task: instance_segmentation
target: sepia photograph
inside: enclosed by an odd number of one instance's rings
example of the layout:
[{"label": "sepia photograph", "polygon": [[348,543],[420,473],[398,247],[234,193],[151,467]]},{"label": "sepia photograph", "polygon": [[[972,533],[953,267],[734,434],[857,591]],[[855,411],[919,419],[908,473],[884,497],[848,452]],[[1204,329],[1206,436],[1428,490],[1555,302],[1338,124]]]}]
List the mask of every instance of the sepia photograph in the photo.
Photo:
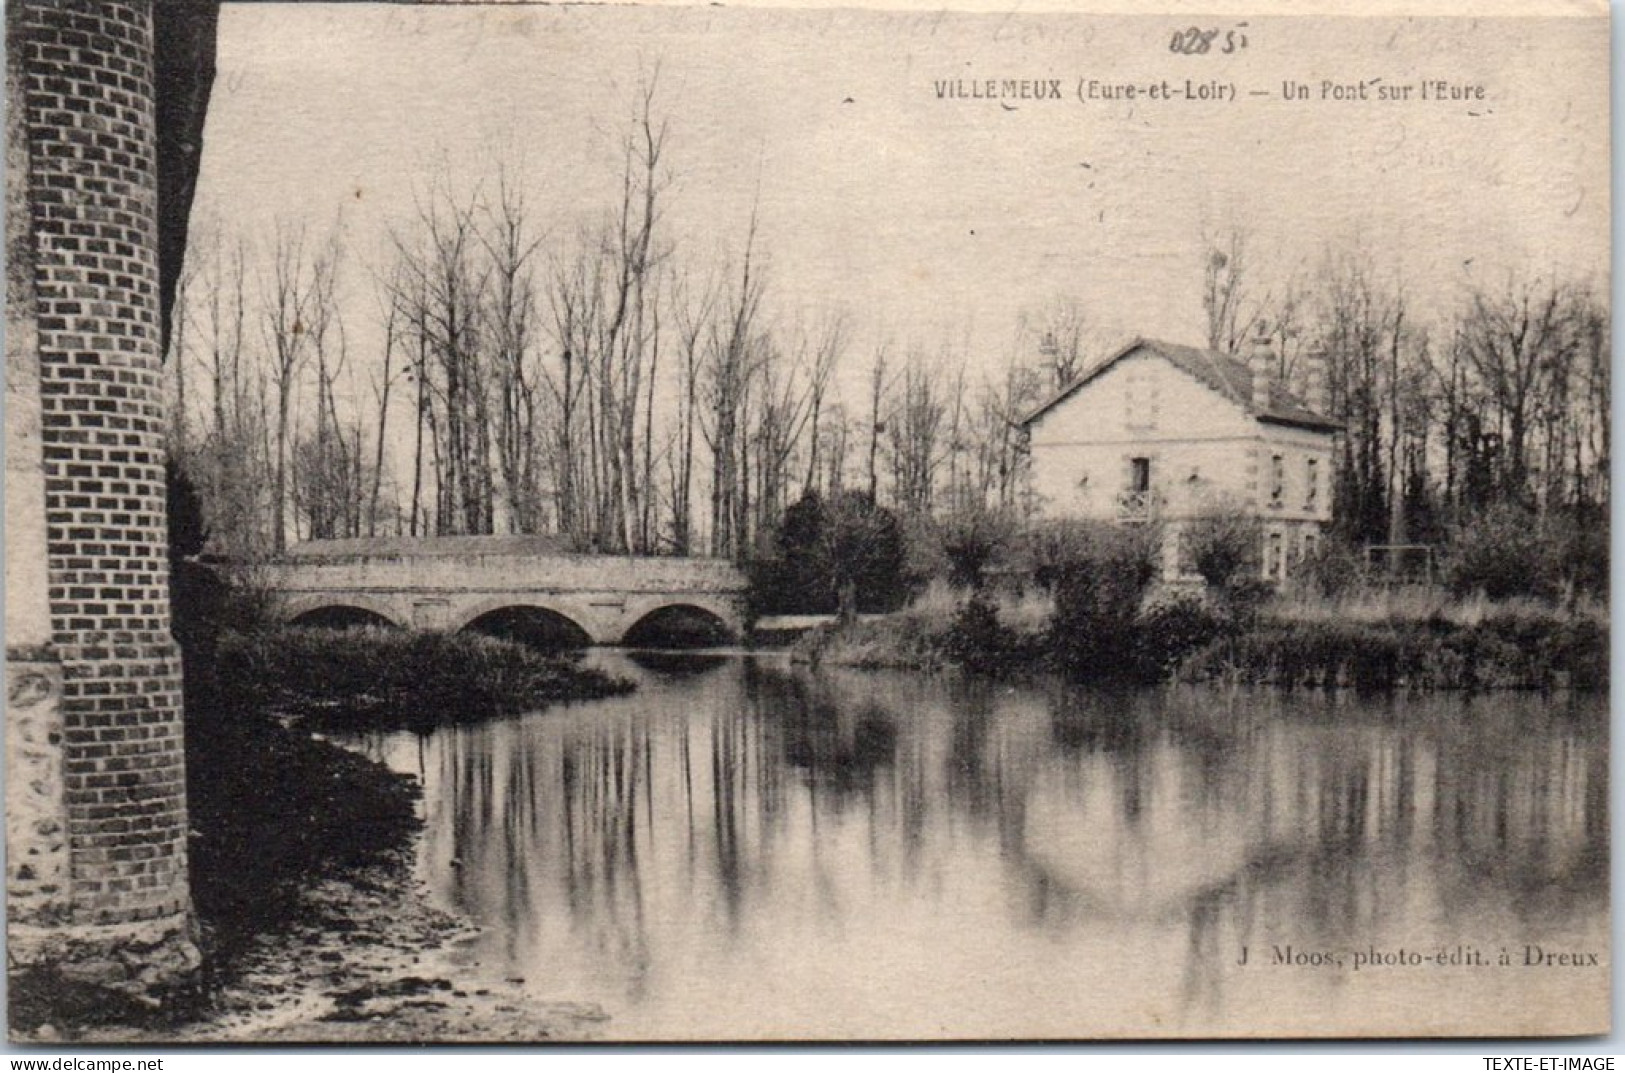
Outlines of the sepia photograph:
[{"label": "sepia photograph", "polygon": [[1315,13],[1294,5],[965,9],[897,6],[12,0],[6,4],[5,799],[7,1037],[13,1045],[718,1043],[1499,1038],[1607,1037],[1610,1025],[1610,22],[1605,3]]}]

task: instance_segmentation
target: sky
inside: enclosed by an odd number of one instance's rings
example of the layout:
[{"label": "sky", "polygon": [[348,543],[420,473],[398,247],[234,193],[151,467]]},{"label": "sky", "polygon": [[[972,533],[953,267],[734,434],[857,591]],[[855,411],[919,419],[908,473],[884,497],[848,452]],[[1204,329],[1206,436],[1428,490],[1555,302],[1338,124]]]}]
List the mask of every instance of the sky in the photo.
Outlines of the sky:
[{"label": "sky", "polygon": [[[346,249],[360,262],[381,263],[389,226],[412,216],[415,195],[443,168],[457,185],[475,182],[500,157],[516,161],[550,235],[568,236],[604,211],[619,176],[617,145],[640,80],[657,71],[657,109],[670,118],[668,234],[680,255],[713,265],[740,247],[757,200],[773,310],[783,317],[841,309],[854,323],[854,367],[875,342],[932,349],[947,343],[975,364],[1004,361],[1021,311],[1060,295],[1080,301],[1102,339],[1142,335],[1200,343],[1204,234],[1245,231],[1262,275],[1311,272],[1327,247],[1364,251],[1422,307],[1447,311],[1473,286],[1504,287],[1510,273],[1590,277],[1605,286],[1609,250],[1608,31],[1600,19],[1246,19],[1247,48],[1227,56],[1171,54],[1169,18],[684,8],[227,4],[194,216],[194,237],[216,219],[263,236],[279,221],[304,220],[320,231],[341,220]],[[1366,89],[1438,79],[1484,86],[1479,101],[1321,100],[1323,79],[1351,86],[1372,78]],[[944,99],[941,83],[1058,79],[1063,100]],[[1232,84],[1237,101],[1145,100],[1144,89],[1161,81]],[[1090,81],[1139,86],[1137,100],[1080,100]],[[371,308],[359,268],[346,281],[351,304]],[[1280,100],[1285,79],[1308,85],[1311,101]],[[1201,22],[1236,30],[1237,19]]]}]

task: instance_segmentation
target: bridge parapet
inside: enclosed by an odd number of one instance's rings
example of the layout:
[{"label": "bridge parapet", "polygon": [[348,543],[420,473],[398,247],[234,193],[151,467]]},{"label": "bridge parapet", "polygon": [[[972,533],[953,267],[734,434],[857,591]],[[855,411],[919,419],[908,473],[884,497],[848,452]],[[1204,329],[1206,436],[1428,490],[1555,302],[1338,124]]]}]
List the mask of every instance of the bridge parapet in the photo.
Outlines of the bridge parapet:
[{"label": "bridge parapet", "polygon": [[305,548],[255,569],[260,582],[282,597],[284,615],[293,618],[325,609],[349,608],[374,614],[399,625],[438,629],[461,629],[494,612],[512,608],[533,608],[552,612],[574,622],[594,643],[619,643],[641,619],[664,608],[688,605],[713,616],[732,633],[741,634],[747,625],[747,581],[742,572],[728,560],[570,554],[537,552],[522,543],[459,539],[445,541],[414,541],[416,547],[380,546],[376,541],[359,549]]},{"label": "bridge parapet", "polygon": [[624,556],[477,554],[439,555],[384,554],[361,556],[292,556],[263,565],[261,575],[276,589],[359,589],[464,590],[680,592],[743,593],[749,585],[739,569],[728,560]]}]

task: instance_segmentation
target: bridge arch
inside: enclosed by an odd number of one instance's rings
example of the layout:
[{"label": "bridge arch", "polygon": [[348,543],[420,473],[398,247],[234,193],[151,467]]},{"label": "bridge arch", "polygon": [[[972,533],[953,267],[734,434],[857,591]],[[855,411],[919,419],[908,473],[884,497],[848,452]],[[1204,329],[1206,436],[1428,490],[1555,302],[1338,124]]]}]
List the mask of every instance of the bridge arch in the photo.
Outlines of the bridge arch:
[{"label": "bridge arch", "polygon": [[457,632],[473,632],[520,642],[542,649],[582,648],[593,644],[595,639],[589,629],[575,618],[555,608],[542,604],[507,599],[483,604],[462,615],[456,628]]},{"label": "bridge arch", "polygon": [[713,647],[738,642],[738,636],[728,610],[707,606],[705,601],[671,601],[646,609],[623,633],[620,644],[633,647],[685,648]]},{"label": "bridge arch", "polygon": [[341,595],[310,595],[287,600],[282,604],[281,615],[283,621],[291,625],[351,626],[360,625],[381,625],[399,628],[407,624],[402,615],[386,603],[361,594],[347,594]]}]

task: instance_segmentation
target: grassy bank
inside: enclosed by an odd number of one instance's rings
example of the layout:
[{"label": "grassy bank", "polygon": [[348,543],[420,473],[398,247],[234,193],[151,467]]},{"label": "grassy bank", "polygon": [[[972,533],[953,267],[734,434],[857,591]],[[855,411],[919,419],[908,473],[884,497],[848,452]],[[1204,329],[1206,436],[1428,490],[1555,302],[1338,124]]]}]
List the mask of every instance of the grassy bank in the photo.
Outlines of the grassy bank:
[{"label": "grassy bank", "polygon": [[1515,604],[1497,607],[1482,600],[1434,608],[1425,618],[1392,613],[1296,614],[1290,605],[1262,617],[1252,628],[1216,638],[1177,665],[1176,676],[1182,680],[1369,690],[1401,688],[1478,690],[1571,688],[1598,691],[1608,686],[1609,636],[1606,620],[1586,613]]},{"label": "grassy bank", "polygon": [[297,719],[306,726],[322,729],[431,729],[435,726],[539,709],[555,702],[612,695],[630,689],[630,684],[582,666],[571,656],[545,654],[515,642],[471,634],[408,631],[371,627],[332,629],[276,627],[221,638],[214,669],[222,692]]},{"label": "grassy bank", "polygon": [[988,673],[1032,667],[1045,659],[1046,635],[1054,601],[1042,593],[992,595],[970,604],[966,596],[937,581],[903,609],[887,616],[815,629],[802,636],[791,649],[794,661],[876,669],[887,668],[934,670],[961,665]]},{"label": "grassy bank", "polygon": [[1355,689],[1605,689],[1609,676],[1609,638],[1606,608],[1594,604],[1566,607],[1535,600],[1456,599],[1437,591],[1366,592],[1331,600],[1291,595],[1242,604],[1215,593],[1183,588],[1152,591],[1131,615],[1093,621],[1075,611],[1064,625],[1056,619],[1055,602],[1042,594],[969,596],[935,585],[909,607],[886,618],[813,632],[795,646],[797,659],[856,667],[934,669],[956,666],[980,672],[1053,671],[1084,681],[1109,676],[1143,683],[1173,680]]}]

